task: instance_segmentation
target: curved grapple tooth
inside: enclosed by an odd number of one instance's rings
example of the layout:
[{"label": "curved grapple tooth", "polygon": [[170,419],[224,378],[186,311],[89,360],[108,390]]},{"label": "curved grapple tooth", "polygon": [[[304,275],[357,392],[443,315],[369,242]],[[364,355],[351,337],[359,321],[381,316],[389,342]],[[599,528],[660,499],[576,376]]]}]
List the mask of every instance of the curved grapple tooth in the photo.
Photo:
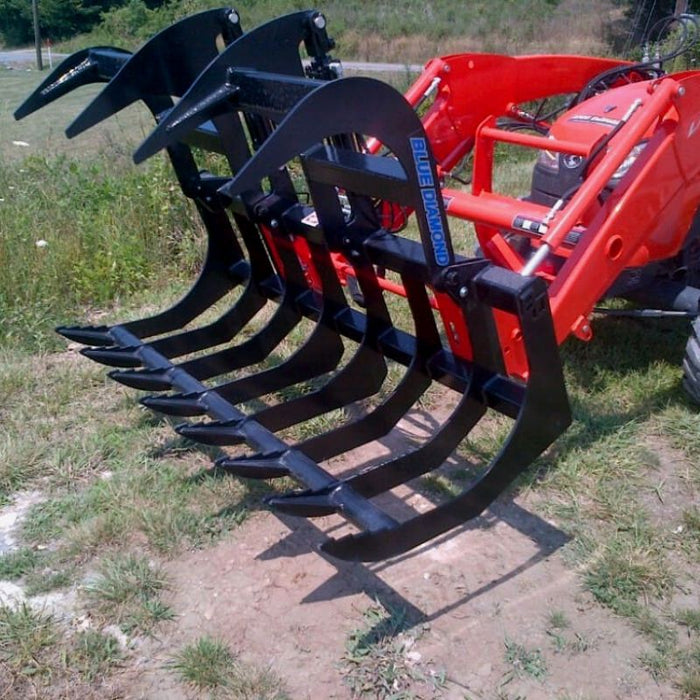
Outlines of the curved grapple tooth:
[{"label": "curved grapple tooth", "polygon": [[177,433],[186,438],[203,444],[217,446],[225,446],[236,445],[244,442],[245,436],[240,430],[240,426],[244,419],[236,419],[229,421],[216,421],[205,423],[192,424],[186,423],[176,426],[175,429]]},{"label": "curved grapple tooth", "polygon": [[80,350],[81,354],[101,364],[117,367],[139,367],[142,363],[141,359],[138,353],[138,346],[122,347],[112,346],[114,347],[94,348],[85,348]]},{"label": "curved grapple tooth", "polygon": [[38,110],[75,89],[88,84],[107,81],[116,74],[132,54],[128,51],[112,47],[93,47],[73,53],[62,62],[32,93],[14,113],[15,119],[19,120]]},{"label": "curved grapple tooth", "polygon": [[287,476],[290,474],[290,470],[281,461],[286,452],[284,451],[270,453],[253,455],[254,456],[232,458],[226,457],[216,460],[215,465],[218,468],[241,477],[257,479],[269,479]]},{"label": "curved grapple tooth", "polygon": [[185,394],[176,394],[168,396],[150,396],[140,399],[140,403],[151,410],[168,415],[186,417],[206,414],[206,409],[200,400],[203,394],[199,393],[189,393]]},{"label": "curved grapple tooth", "polygon": [[169,391],[172,387],[172,383],[169,371],[161,369],[143,369],[139,370],[115,370],[108,373],[108,376],[117,382],[135,389],[146,391]]},{"label": "curved grapple tooth", "polygon": [[309,30],[309,23],[314,13],[303,11],[290,14],[270,21],[245,33],[220,54],[196,80],[175,107],[163,116],[159,124],[134,153],[134,161],[138,163],[152,156],[160,150],[182,139],[199,126],[231,107],[228,103],[235,93],[226,80],[230,69],[254,66],[256,71],[278,73],[303,77],[304,71],[298,48]]},{"label": "curved grapple tooth", "polygon": [[331,494],[327,492],[301,492],[285,494],[280,496],[272,496],[264,500],[270,507],[279,512],[294,516],[305,517],[318,517],[330,515],[338,511],[338,507],[333,503]]},{"label": "curved grapple tooth", "polygon": [[56,332],[71,341],[80,343],[91,346],[106,346],[113,345],[114,341],[110,334],[110,326],[60,326],[56,328]]},{"label": "curved grapple tooth", "polygon": [[216,40],[222,34],[230,40],[242,33],[238,23],[232,24],[230,10],[216,9],[203,12],[187,17],[165,29],[151,39],[125,63],[121,69],[99,94],[68,127],[66,134],[71,138],[115,114],[136,101],[161,97],[182,96],[202,70],[218,55]]}]

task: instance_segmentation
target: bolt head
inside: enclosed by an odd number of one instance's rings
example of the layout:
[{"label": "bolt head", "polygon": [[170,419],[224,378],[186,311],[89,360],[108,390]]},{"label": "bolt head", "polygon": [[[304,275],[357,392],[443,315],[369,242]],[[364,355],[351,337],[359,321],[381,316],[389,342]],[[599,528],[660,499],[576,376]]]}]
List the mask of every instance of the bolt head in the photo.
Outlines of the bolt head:
[{"label": "bolt head", "polygon": [[462,286],[459,290],[459,297],[463,299],[467,297],[469,293],[469,291],[467,287],[466,286]]},{"label": "bolt head", "polygon": [[313,23],[316,28],[320,30],[325,29],[327,23],[324,15],[319,13],[313,19]]},{"label": "bolt head", "polygon": [[231,10],[228,15],[228,19],[231,24],[238,25],[240,21],[240,18],[238,14],[235,10]]},{"label": "bolt head", "polygon": [[279,224],[278,220],[274,219],[271,219],[270,224],[269,224],[272,229],[278,228]]}]

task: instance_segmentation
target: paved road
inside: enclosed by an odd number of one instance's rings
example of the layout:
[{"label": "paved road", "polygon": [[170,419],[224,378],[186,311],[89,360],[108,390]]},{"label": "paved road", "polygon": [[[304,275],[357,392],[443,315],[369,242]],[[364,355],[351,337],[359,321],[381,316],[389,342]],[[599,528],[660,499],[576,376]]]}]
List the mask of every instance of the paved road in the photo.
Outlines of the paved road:
[{"label": "paved road", "polygon": [[[35,49],[19,49],[21,50],[4,51],[0,51],[0,65],[23,65],[34,67],[36,63],[36,53]],[[48,53],[44,48],[42,55],[45,69],[49,67],[49,60]],[[53,53],[52,57],[55,64],[64,58],[68,54],[59,54]]]},{"label": "paved road", "polygon": [[[416,64],[378,63],[370,62],[343,61],[342,64],[346,70],[357,72],[411,73],[419,73],[422,69],[422,65]],[[28,67],[34,67],[36,62],[36,54],[34,49],[21,49],[10,51],[0,51],[0,65],[20,65]],[[63,53],[53,53],[52,58],[55,65],[68,55]],[[44,49],[43,54],[44,68],[48,70],[49,64],[48,53]]]}]

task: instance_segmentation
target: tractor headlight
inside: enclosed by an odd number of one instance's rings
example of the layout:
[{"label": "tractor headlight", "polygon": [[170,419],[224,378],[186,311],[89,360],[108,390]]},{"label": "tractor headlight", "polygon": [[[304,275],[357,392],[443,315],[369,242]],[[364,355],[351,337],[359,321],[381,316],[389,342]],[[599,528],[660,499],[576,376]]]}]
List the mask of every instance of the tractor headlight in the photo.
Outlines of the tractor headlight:
[{"label": "tractor headlight", "polygon": [[647,141],[645,140],[635,145],[615,172],[607,184],[607,188],[611,189],[617,186],[622,178],[625,176],[636,160],[647,145]]}]

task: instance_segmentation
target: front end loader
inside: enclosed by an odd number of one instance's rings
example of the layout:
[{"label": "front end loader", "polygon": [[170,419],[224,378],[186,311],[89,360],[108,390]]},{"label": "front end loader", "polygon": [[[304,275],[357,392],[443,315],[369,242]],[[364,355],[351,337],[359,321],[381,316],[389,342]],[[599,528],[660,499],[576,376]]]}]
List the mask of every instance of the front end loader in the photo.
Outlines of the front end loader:
[{"label": "front end loader", "polygon": [[[639,62],[580,56],[513,56],[467,53],[431,59],[405,95],[377,79],[342,76],[322,13],[293,12],[244,33],[237,11],[224,8],[196,14],[167,28],[134,53],[103,46],[76,53],[59,66],[16,111],[19,119],[84,83],[105,82],[104,88],[66,130],[71,138],[138,100],[152,113],[156,127],[134,153],[138,163],[165,149],[184,195],[192,200],[207,232],[208,246],[201,273],[190,291],[172,307],[154,316],[114,325],[58,328],[63,336],[86,345],[83,355],[116,368],[109,374],[115,381],[152,394],[140,399],[147,408],[175,417],[205,417],[175,426],[181,436],[223,449],[216,468],[250,479],[294,478],[301,489],[266,499],[271,509],[308,518],[340,513],[357,531],[323,543],[322,550],[341,559],[368,561],[397,556],[479,515],[568,427],[571,418],[558,347],[570,336],[592,340],[592,314],[604,298],[621,297],[652,307],[630,313],[698,315],[700,269],[697,212],[700,196],[700,72],[665,73],[662,59]],[[381,495],[440,468],[490,409],[512,419],[512,431],[485,469],[459,495],[430,509],[399,518]],[[388,435],[435,383],[457,395],[451,413],[423,442],[368,468],[338,474],[335,458]],[[496,154],[502,148],[529,150],[536,159],[530,191],[518,198],[498,191],[493,182]],[[285,430],[342,407],[372,405],[325,431],[293,443],[280,437]],[[684,363],[685,385],[700,400],[700,330],[696,322]],[[273,363],[274,352],[305,318],[314,325],[300,346],[286,358]],[[216,175],[199,165],[206,150],[223,155],[226,173]],[[214,320],[201,320],[213,305],[232,298],[227,310]],[[450,233],[459,220],[475,234],[469,244]],[[387,361],[404,368],[401,380],[390,383]],[[399,317],[397,303],[410,309],[411,329]]]}]

